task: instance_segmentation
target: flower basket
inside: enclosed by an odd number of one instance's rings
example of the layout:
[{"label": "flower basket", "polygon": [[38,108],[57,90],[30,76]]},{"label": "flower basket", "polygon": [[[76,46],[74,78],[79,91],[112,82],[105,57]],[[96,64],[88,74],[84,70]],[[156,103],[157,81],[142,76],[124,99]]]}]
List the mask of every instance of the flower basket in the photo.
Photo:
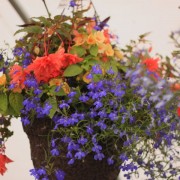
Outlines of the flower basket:
[{"label": "flower basket", "polygon": [[[174,92],[175,86],[168,81],[175,71],[168,61],[161,61],[161,57],[150,57],[151,47],[146,47],[146,34],[140,35],[138,41],[133,41],[123,49],[118,48],[117,36],[112,33],[107,26],[108,18],[101,22],[91,0],[86,6],[82,0],[73,0],[69,2],[72,10],[71,16],[61,14],[51,18],[49,13],[49,18],[41,17],[32,18],[32,23],[23,25],[22,29],[18,30],[15,34],[25,32],[24,36],[16,41],[16,45],[13,51],[14,59],[6,58],[3,50],[0,57],[0,68],[3,73],[0,79],[0,103],[0,112],[3,116],[0,120],[2,141],[0,143],[0,173],[3,174],[6,170],[5,164],[12,161],[5,156],[5,140],[13,134],[8,129],[11,117],[21,117],[23,128],[29,140],[34,168],[30,170],[31,175],[40,180],[114,180],[118,177],[119,171],[124,171],[125,178],[130,179],[132,174],[137,174],[138,169],[143,169],[149,179],[178,177],[179,169],[173,166],[173,157],[177,158],[177,153],[173,149],[173,142],[179,143],[179,108],[177,109],[179,95]],[[95,15],[90,17],[85,14],[94,8]],[[139,48],[140,44],[143,48]]]},{"label": "flower basket", "polygon": [[[119,168],[115,165],[111,165],[111,166],[108,165],[106,160],[99,161],[95,161],[93,153],[88,154],[83,161],[84,162],[78,161],[71,165],[68,165],[68,160],[66,157],[67,152],[66,148],[62,142],[61,147],[62,145],[61,156],[57,158],[57,157],[53,158],[53,167],[57,169],[63,169],[66,173],[66,179],[69,180],[101,180],[99,179],[108,180],[115,180],[118,176],[119,172]],[[23,126],[24,130],[28,137],[30,143],[31,155],[33,164],[35,168],[43,167],[47,166],[46,159],[45,161],[46,154],[44,153],[46,153],[45,149],[47,149],[48,145],[47,136],[51,131],[53,127],[51,123],[50,119],[37,119],[32,126],[29,127]],[[52,175],[48,178],[54,180],[56,179],[55,175]],[[113,147],[112,150],[113,152]]]}]

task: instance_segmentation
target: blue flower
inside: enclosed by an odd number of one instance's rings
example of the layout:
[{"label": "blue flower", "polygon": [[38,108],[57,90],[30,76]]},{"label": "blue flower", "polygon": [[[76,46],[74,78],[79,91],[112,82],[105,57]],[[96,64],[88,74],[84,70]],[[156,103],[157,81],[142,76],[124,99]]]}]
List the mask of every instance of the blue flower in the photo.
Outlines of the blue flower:
[{"label": "blue flower", "polygon": [[78,143],[82,145],[86,144],[88,141],[88,139],[83,137],[82,135],[80,139],[78,139]]},{"label": "blue flower", "polygon": [[77,5],[74,0],[71,0],[70,2],[70,6],[73,7],[77,6]]},{"label": "blue flower", "polygon": [[47,115],[49,115],[51,108],[52,110],[52,105],[48,104],[50,103],[45,103],[45,105],[43,109],[42,110],[42,114]]},{"label": "blue flower", "polygon": [[87,102],[89,99],[89,97],[83,94],[83,95],[79,97],[79,100],[82,102]]},{"label": "blue flower", "polygon": [[128,156],[127,158],[126,154],[122,153],[119,157],[123,162],[126,161],[128,161]]},{"label": "blue flower", "polygon": [[80,150],[81,151],[76,152],[74,157],[80,160],[81,159],[85,157],[86,156],[85,152],[84,152]]},{"label": "blue flower", "polygon": [[30,124],[30,120],[26,117],[22,117],[21,120],[21,121],[23,124],[25,126]]},{"label": "blue flower", "polygon": [[74,164],[74,160],[75,161],[73,158],[68,161],[68,165]]},{"label": "blue flower", "polygon": [[64,180],[65,176],[65,172],[61,170],[56,170],[55,172],[56,180]]},{"label": "blue flower", "polygon": [[113,157],[107,159],[108,165],[113,165],[114,164],[114,160],[111,158]]},{"label": "blue flower", "polygon": [[53,156],[59,156],[59,154],[60,154],[58,149],[55,148],[51,150],[52,157]]},{"label": "blue flower", "polygon": [[95,108],[98,109],[102,107],[103,107],[103,105],[101,101],[99,100],[98,100],[94,102]]},{"label": "blue flower", "polygon": [[106,156],[102,153],[98,152],[98,153],[94,155],[94,159],[97,160],[101,160]]},{"label": "blue flower", "polygon": [[62,102],[59,106],[60,109],[67,108],[71,107],[66,103],[63,101]]},{"label": "blue flower", "polygon": [[94,144],[93,148],[92,146],[92,151],[97,153],[101,151],[102,150],[102,146],[98,145],[99,144]]},{"label": "blue flower", "polygon": [[105,130],[107,127],[107,126],[104,122],[104,120],[99,120],[101,121],[98,121],[96,125],[99,127],[100,127],[101,130]]}]

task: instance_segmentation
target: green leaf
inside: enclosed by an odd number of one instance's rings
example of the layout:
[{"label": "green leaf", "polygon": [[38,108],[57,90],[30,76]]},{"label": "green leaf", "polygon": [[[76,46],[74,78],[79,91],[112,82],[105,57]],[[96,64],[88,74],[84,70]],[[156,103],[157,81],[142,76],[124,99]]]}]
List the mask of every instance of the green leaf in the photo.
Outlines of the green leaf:
[{"label": "green leaf", "polygon": [[23,107],[23,103],[22,105],[23,101],[23,97],[22,94],[16,93],[12,93],[14,92],[10,93],[9,98],[9,102],[11,106],[13,109],[17,114],[18,116],[20,113],[20,111]]},{"label": "green leaf", "polygon": [[[98,64],[99,64],[100,61],[95,60],[91,59],[92,60],[89,59],[88,61],[84,63],[81,67],[87,71],[91,69],[93,65]],[[84,61],[85,61],[85,60],[84,59]]]},{"label": "green leaf", "polygon": [[83,70],[79,65],[75,64],[73,65],[71,65],[66,68],[63,75],[65,76],[63,77],[71,77],[81,74]]},{"label": "green leaf", "polygon": [[57,101],[55,97],[49,97],[48,100],[49,104],[53,106],[52,107],[50,111],[49,117],[52,118],[56,112],[57,110],[58,104],[57,106]]},{"label": "green leaf", "polygon": [[90,50],[90,54],[94,56],[97,56],[98,52],[98,47],[99,46],[95,45],[91,47]]},{"label": "green leaf", "polygon": [[77,54],[79,58],[80,57],[81,57],[86,54],[86,51],[83,47],[79,46],[73,46],[71,50],[70,51],[71,54]]},{"label": "green leaf", "polygon": [[52,86],[49,91],[51,95],[60,96],[65,96],[66,94],[63,89],[64,88],[60,88],[58,92],[57,90],[56,92],[57,86]]},{"label": "green leaf", "polygon": [[8,107],[8,98],[6,93],[0,93],[0,113],[4,114],[6,111]]},{"label": "green leaf", "polygon": [[30,26],[26,27],[17,31],[16,31],[14,35],[15,35],[21,32],[31,33],[40,34],[44,31],[43,30],[40,26]]},{"label": "green leaf", "polygon": [[46,18],[42,16],[38,17],[34,17],[31,19],[37,19],[38,20],[43,24],[48,27],[52,26],[51,25],[51,22]]}]

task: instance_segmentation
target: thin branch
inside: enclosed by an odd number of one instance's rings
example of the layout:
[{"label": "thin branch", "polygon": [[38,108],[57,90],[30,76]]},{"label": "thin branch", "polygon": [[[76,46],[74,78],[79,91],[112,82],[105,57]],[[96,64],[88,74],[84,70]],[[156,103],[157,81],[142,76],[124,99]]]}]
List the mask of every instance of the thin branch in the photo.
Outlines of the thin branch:
[{"label": "thin branch", "polygon": [[46,9],[46,10],[48,14],[49,18],[51,18],[51,15],[46,4],[45,0],[42,0]]}]

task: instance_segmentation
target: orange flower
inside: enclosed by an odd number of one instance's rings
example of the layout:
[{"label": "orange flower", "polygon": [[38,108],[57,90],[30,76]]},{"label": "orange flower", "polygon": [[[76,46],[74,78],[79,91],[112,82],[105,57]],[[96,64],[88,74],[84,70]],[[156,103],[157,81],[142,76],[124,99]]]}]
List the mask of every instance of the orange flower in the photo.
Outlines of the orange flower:
[{"label": "orange flower", "polygon": [[52,78],[56,77],[62,74],[62,69],[61,69],[63,65],[61,59],[63,58],[63,54],[64,52],[65,51],[61,50],[56,53],[48,55],[49,56],[38,57],[34,60],[32,64],[31,64],[26,68],[26,72],[29,74],[31,72],[33,72],[37,81],[39,82],[44,81],[42,82],[47,82]]},{"label": "orange flower", "polygon": [[7,170],[6,166],[5,166],[7,163],[14,162],[5,155],[4,154],[0,154],[0,174],[3,175],[4,175],[4,174]]},{"label": "orange flower", "polygon": [[104,53],[105,49],[106,51],[106,46],[103,42],[102,44],[98,44],[98,52],[100,53]]},{"label": "orange flower", "polygon": [[75,38],[73,40],[75,41],[75,45],[79,46],[80,45],[84,44],[84,43],[86,40],[86,36],[84,34],[80,34],[77,30],[74,30],[73,33],[75,36]]},{"label": "orange flower", "polygon": [[111,44],[107,44],[106,46],[105,53],[107,56],[113,56],[114,54],[114,50],[112,48]]},{"label": "orange flower", "polygon": [[105,39],[104,33],[102,31],[98,31],[95,33],[95,37],[96,43],[104,43]]},{"label": "orange flower", "polygon": [[60,86],[63,82],[64,81],[60,78],[54,78],[50,80],[49,83],[50,86],[55,86],[53,85]]},{"label": "orange flower", "polygon": [[97,23],[93,20],[91,21],[87,24],[86,29],[89,35],[91,33],[94,28],[96,24]]},{"label": "orange flower", "polygon": [[87,39],[87,43],[91,45],[96,43],[96,40],[94,34],[91,33],[88,37]]},{"label": "orange flower", "polygon": [[0,85],[5,85],[6,83],[6,75],[4,74],[3,73],[0,77]]},{"label": "orange flower", "polygon": [[110,36],[109,31],[110,30],[106,29],[103,31],[105,38],[105,43],[110,43]]},{"label": "orange flower", "polygon": [[158,66],[158,62],[159,60],[157,57],[156,59],[150,58],[147,58],[141,62],[146,65],[147,69],[152,72],[157,72],[159,68]]},{"label": "orange flower", "polygon": [[68,66],[72,64],[75,64],[83,60],[82,59],[82,58],[77,57],[76,55],[64,53],[64,49],[60,48],[56,53],[50,54],[46,56],[41,57],[37,57],[33,62],[33,63],[29,65],[26,69],[26,71],[28,74],[32,72],[34,73],[35,77],[39,83],[40,82],[42,81],[45,82],[49,82],[50,79],[54,78],[63,74],[63,70]]},{"label": "orange flower", "polygon": [[14,64],[16,65],[13,65],[11,69],[9,74],[11,79],[10,84],[14,86],[13,91],[16,92],[21,92],[21,90],[25,88],[25,87],[24,83],[26,78],[26,74],[22,68],[21,66]]}]

